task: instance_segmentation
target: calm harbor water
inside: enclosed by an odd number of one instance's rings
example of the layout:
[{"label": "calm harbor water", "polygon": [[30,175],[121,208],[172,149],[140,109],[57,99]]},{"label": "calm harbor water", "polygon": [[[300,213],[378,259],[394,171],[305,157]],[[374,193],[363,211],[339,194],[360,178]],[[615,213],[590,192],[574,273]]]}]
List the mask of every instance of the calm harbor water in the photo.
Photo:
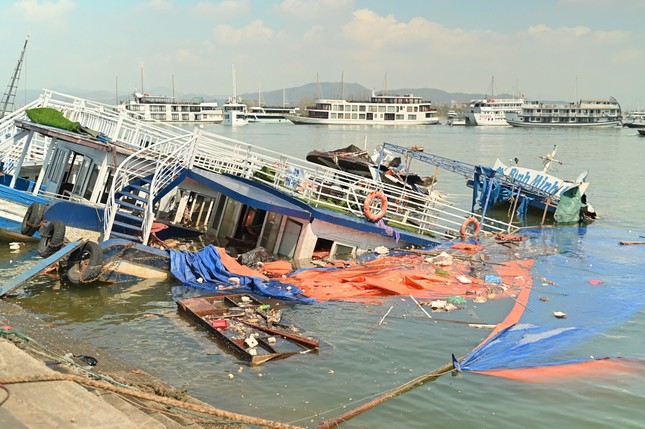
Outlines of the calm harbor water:
[{"label": "calm harbor water", "polygon": [[[97,287],[74,287],[43,276],[29,292],[13,300],[58,327],[138,366],[201,399],[220,408],[314,428],[321,420],[338,416],[366,400],[449,363],[451,353],[460,356],[469,352],[489,333],[463,324],[428,320],[407,297],[391,298],[375,304],[332,302],[322,304],[285,306],[285,317],[318,337],[325,345],[317,355],[301,355],[251,368],[221,350],[203,331],[178,314],[173,294],[175,282],[123,284]],[[421,145],[424,151],[474,164],[490,165],[499,157],[503,162],[518,157],[521,165],[540,168],[538,156],[547,154],[558,144],[557,158],[563,162],[555,176],[572,179],[588,168],[590,185],[588,197],[601,218],[587,228],[610,228],[645,231],[643,191],[639,188],[645,180],[642,162],[645,157],[645,139],[630,129],[560,130],[463,128],[442,126],[399,128],[331,127],[253,124],[238,129],[212,125],[207,130],[280,152],[301,157],[313,149],[334,149],[352,144],[373,148],[384,141],[404,146]],[[352,428],[532,428],[555,427],[580,428],[606,427],[639,428],[645,424],[645,375],[614,374],[600,379],[581,379],[553,384],[527,384],[475,374],[446,375],[393,399],[353,419],[342,427]],[[645,319],[643,312],[605,337],[607,355],[645,356],[645,344],[641,340]],[[468,303],[466,309],[441,316],[453,320],[498,323],[514,304],[509,298],[479,304]],[[34,245],[14,254],[6,247],[0,248],[0,278],[8,278],[38,258]],[[447,171],[438,171],[438,188],[467,209],[471,195],[463,178]],[[432,176],[436,169],[416,163],[413,168],[420,174]],[[379,326],[378,322],[392,305],[386,324]]]}]

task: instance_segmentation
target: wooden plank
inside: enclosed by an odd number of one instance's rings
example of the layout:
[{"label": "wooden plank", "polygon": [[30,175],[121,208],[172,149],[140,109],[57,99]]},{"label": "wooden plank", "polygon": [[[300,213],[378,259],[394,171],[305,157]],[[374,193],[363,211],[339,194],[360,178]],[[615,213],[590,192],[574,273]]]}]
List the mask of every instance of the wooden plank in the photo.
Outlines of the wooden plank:
[{"label": "wooden plank", "polygon": [[39,239],[31,236],[27,236],[20,233],[11,231],[4,228],[0,228],[0,242],[4,241],[23,242],[38,242]]},{"label": "wooden plank", "polygon": [[80,241],[76,241],[67,244],[50,256],[46,258],[16,277],[5,282],[0,288],[0,297],[1,297],[14,290],[35,276],[39,274],[50,266],[80,247],[84,242]]}]

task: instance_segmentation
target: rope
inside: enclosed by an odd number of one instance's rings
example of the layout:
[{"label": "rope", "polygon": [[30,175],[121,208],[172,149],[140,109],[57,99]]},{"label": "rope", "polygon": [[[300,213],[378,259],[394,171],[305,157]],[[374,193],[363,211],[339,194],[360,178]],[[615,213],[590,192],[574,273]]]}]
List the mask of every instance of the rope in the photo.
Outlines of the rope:
[{"label": "rope", "polygon": [[[434,371],[416,378],[404,384],[399,387],[384,394],[375,399],[349,411],[336,418],[324,421],[319,425],[317,429],[328,429],[339,425],[364,412],[390,399],[402,394],[419,386],[428,381],[432,381],[443,375],[451,372],[455,369],[453,363],[446,364]],[[463,357],[458,360],[461,361]]]},{"label": "rope", "polygon": [[170,406],[213,416],[233,421],[272,428],[283,429],[299,429],[299,427],[287,424],[244,415],[226,411],[210,406],[206,406],[189,403],[170,398],[162,397],[149,393],[131,390],[112,385],[108,383],[95,380],[88,379],[84,377],[70,374],[56,373],[50,374],[43,374],[24,377],[19,376],[0,379],[0,385],[52,381],[72,381],[86,386],[119,394],[129,395],[140,399],[147,400]]}]

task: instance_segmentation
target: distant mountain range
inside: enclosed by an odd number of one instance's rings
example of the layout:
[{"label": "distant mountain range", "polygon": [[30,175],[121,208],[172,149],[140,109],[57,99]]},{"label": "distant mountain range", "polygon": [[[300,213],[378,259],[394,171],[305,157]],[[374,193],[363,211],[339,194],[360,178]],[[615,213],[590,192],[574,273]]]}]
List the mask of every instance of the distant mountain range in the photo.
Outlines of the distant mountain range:
[{"label": "distant mountain range", "polygon": [[[323,82],[325,83],[311,83],[296,87],[261,92],[262,104],[268,106],[281,106],[285,100],[286,105],[304,108],[309,105],[317,98],[357,100],[367,100],[371,96],[372,90],[357,83]],[[402,88],[400,89],[389,89],[385,92],[392,94],[413,94],[431,102],[436,106],[440,106],[466,103],[471,100],[485,98],[486,94],[476,93],[453,93],[431,88]],[[117,104],[117,94],[106,91],[87,91],[66,87],[48,88],[48,89],[110,105]],[[217,95],[202,93],[187,93],[175,92],[175,98],[180,101],[189,101],[196,100],[211,101],[215,100],[222,105],[231,94]],[[16,98],[16,105],[31,101],[38,97],[41,91],[32,90],[18,91]],[[153,95],[172,96],[172,89],[167,87],[145,88],[145,92]],[[257,106],[258,92],[237,94],[250,106]],[[131,92],[118,91],[118,100],[121,102],[131,97]],[[511,94],[495,94],[499,98],[512,98]],[[376,89],[377,92],[382,93],[383,89]]]}]

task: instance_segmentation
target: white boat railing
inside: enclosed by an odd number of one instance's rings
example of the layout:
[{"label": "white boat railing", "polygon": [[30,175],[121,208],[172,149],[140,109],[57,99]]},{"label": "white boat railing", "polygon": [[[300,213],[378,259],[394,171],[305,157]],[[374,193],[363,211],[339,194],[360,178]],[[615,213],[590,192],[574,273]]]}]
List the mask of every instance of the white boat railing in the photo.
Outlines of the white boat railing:
[{"label": "white boat railing", "polygon": [[[0,122],[0,160],[3,164],[3,168],[2,172],[5,174],[14,174],[16,166],[22,152],[24,142],[19,138],[13,138],[21,132],[15,125],[15,119],[20,119],[25,116],[24,111],[29,108],[38,107],[40,100],[35,100],[28,104],[18,111],[7,113]],[[38,164],[43,162],[46,142],[43,138],[35,141],[31,144],[29,153],[27,154],[26,163]]]},{"label": "white boat railing", "polygon": [[444,239],[451,239],[459,236],[462,225],[467,218],[474,217],[478,219],[483,230],[493,232],[505,232],[517,229],[506,223],[458,208],[447,201],[436,191],[425,194],[406,188],[317,165],[289,156],[210,133],[203,132],[195,153],[194,166],[205,170],[239,176],[259,182],[292,196],[314,207],[319,207],[355,216],[364,217],[363,210],[366,198],[374,191],[382,192],[387,200],[388,208],[384,218],[387,225],[404,229],[419,234]]},{"label": "white boat railing", "polygon": [[[25,119],[27,107],[52,107],[62,112],[67,118],[104,135],[109,141],[132,148],[136,152],[118,168],[105,214],[107,238],[114,222],[116,193],[137,178],[153,175],[154,189],[150,195],[150,202],[154,200],[154,194],[168,184],[168,180],[182,168],[196,167],[213,172],[230,174],[257,181],[298,199],[312,206],[361,217],[367,196],[376,191],[382,192],[387,200],[388,209],[384,217],[386,224],[430,237],[449,239],[460,236],[460,227],[468,217],[476,217],[484,231],[501,232],[515,230],[511,225],[455,207],[437,192],[424,193],[321,166],[293,157],[208,132],[194,133],[175,126],[137,120],[118,110],[114,107],[46,90],[38,100],[14,113],[10,121],[0,120],[0,130],[15,119]],[[151,225],[152,214],[148,213],[144,225]],[[150,226],[144,226],[143,237],[147,237]],[[151,161],[162,162],[154,170]],[[7,132],[17,132],[7,125]],[[152,204],[148,204],[146,210],[152,210]]]},{"label": "white boat railing", "polygon": [[154,219],[154,202],[158,194],[168,186],[190,167],[198,134],[196,132],[188,139],[183,136],[178,136],[173,139],[166,140],[140,150],[132,154],[121,163],[115,172],[113,181],[104,212],[104,239],[108,239],[111,235],[117,213],[120,206],[120,193],[138,180],[143,179],[146,181],[140,184],[140,190],[132,189],[131,191],[146,199],[135,203],[143,215],[140,235],[142,243],[147,244]]}]

